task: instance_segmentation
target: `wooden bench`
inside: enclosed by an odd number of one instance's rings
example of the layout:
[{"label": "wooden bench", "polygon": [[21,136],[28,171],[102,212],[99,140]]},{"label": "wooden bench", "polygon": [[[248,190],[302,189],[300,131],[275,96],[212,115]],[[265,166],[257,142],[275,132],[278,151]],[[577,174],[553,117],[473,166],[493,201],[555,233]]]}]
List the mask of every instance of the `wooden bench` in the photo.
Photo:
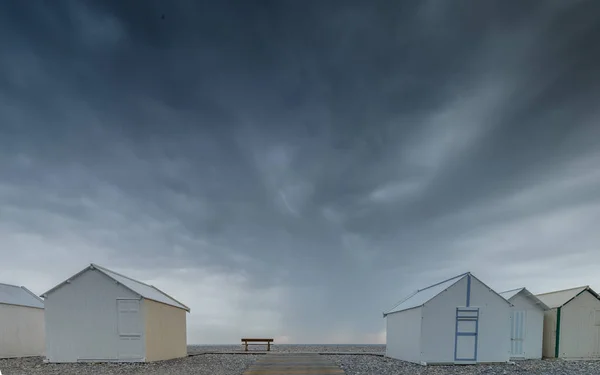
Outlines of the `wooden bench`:
[{"label": "wooden bench", "polygon": [[271,343],[275,340],[271,338],[242,338],[241,340],[243,344],[245,347],[245,351],[248,351],[248,345],[267,345],[267,351],[270,351]]}]

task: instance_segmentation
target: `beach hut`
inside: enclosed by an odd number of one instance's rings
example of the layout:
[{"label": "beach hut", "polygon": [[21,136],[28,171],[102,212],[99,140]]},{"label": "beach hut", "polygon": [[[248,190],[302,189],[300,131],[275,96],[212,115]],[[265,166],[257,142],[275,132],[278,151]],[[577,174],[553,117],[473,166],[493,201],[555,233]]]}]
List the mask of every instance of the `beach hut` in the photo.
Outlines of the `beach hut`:
[{"label": "beach hut", "polygon": [[544,314],[549,308],[533,294],[529,292],[525,287],[514,289],[499,293],[502,296],[512,304],[511,319],[511,359],[542,359],[542,347]]},{"label": "beach hut", "polygon": [[191,309],[155,287],[130,278],[95,264],[91,264],[81,271],[43,294],[45,300],[46,362],[145,362],[183,357],[187,356],[186,327],[186,315]]},{"label": "beach hut", "polygon": [[578,359],[600,359],[600,298],[597,293],[588,286],[582,286],[574,288],[541,294],[536,296],[551,309],[545,312],[544,322],[543,345],[543,356],[549,358]]},{"label": "beach hut", "polygon": [[383,315],[386,320],[386,357],[422,364],[464,364],[506,362],[510,359],[510,322],[511,304],[505,299],[470,273],[465,273],[452,278],[419,290],[406,297]]},{"label": "beach hut", "polygon": [[0,358],[12,358],[17,357],[40,356],[44,355],[44,305],[43,300],[26,288],[21,286],[0,283]]}]

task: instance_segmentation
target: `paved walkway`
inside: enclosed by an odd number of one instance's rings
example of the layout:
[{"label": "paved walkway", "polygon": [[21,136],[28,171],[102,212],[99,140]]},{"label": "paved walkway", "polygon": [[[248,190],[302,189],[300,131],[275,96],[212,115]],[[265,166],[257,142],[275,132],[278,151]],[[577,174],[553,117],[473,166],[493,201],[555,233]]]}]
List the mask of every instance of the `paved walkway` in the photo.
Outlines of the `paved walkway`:
[{"label": "paved walkway", "polygon": [[343,375],[344,371],[330,361],[317,354],[289,354],[268,354],[261,358],[246,370],[243,375],[328,375],[330,374]]}]

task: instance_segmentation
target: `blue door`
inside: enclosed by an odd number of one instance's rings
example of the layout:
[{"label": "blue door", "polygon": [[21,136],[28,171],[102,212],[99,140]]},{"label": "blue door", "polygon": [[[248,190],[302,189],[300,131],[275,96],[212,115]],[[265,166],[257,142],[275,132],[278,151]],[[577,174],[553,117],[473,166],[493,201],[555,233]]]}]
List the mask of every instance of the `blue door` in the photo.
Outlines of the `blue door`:
[{"label": "blue door", "polygon": [[475,307],[458,307],[456,311],[455,349],[454,354],[454,359],[456,363],[475,363],[477,359],[478,332],[479,308]]}]

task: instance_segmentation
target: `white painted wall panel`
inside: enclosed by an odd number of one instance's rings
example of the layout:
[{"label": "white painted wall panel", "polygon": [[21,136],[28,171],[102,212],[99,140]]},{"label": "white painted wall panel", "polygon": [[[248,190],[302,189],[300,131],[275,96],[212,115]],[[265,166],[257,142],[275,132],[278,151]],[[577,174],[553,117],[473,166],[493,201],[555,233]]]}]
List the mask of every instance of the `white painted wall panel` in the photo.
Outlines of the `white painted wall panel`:
[{"label": "white painted wall panel", "polygon": [[[423,308],[423,329],[422,342],[423,360],[429,363],[454,363],[454,357],[456,322],[456,307],[465,307],[467,292],[467,278],[458,282],[429,302]],[[474,278],[471,278],[471,290],[470,307],[480,307],[478,332],[477,357],[477,362],[507,362],[510,357],[510,318],[511,310],[509,304]]]},{"label": "white painted wall panel", "polygon": [[518,294],[509,301],[514,305],[513,310],[526,311],[526,319],[524,327],[524,359],[538,359],[542,358],[542,348],[544,324],[544,311],[527,297],[521,294]]},{"label": "white painted wall panel", "polygon": [[544,358],[555,358],[555,349],[556,329],[557,309],[555,308],[544,312],[543,338],[543,342],[542,353]]},{"label": "white painted wall panel", "polygon": [[0,304],[0,358],[22,357],[33,356],[40,356],[44,355],[45,342],[44,313],[43,309],[28,307],[3,304]]},{"label": "white painted wall panel", "polygon": [[412,309],[394,313],[386,316],[386,356],[401,360],[418,363],[420,362],[421,346],[421,323],[422,317],[421,312],[422,308],[414,308]]},{"label": "white painted wall panel", "polygon": [[456,283],[427,303],[423,308],[422,343],[422,360],[428,363],[454,363],[455,334],[456,326],[456,307],[466,305],[467,278],[464,278]]},{"label": "white painted wall panel", "polygon": [[561,309],[559,345],[559,357],[564,358],[573,359],[600,358],[600,326],[596,326],[596,310],[600,310],[600,301],[588,292],[584,292],[573,300],[562,307]]},{"label": "white painted wall panel", "polygon": [[96,270],[90,270],[76,278],[70,283],[49,294],[45,301],[46,335],[46,345],[47,359],[51,362],[73,362],[79,359],[88,360],[116,360],[118,356],[117,314],[116,303],[117,298],[137,298],[138,296]]},{"label": "white painted wall panel", "polygon": [[510,324],[511,310],[510,305],[493,291],[473,278],[471,286],[471,306],[480,306],[478,358],[478,362],[486,363],[491,362],[507,362],[510,358]]}]

